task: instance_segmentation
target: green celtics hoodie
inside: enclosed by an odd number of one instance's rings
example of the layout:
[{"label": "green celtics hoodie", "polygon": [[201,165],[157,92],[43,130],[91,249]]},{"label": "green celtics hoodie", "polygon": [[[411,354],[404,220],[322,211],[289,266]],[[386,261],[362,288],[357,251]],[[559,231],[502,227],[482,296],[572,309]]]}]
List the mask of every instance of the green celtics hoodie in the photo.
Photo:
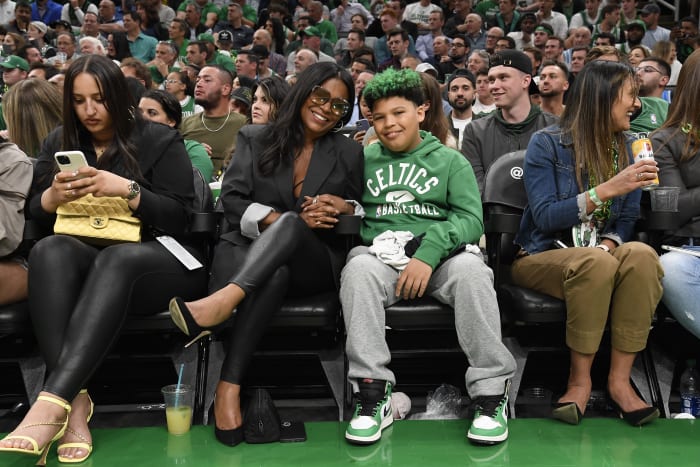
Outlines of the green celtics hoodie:
[{"label": "green celtics hoodie", "polygon": [[365,159],[365,186],[361,202],[366,212],[361,231],[362,241],[369,246],[375,237],[385,231],[410,231],[415,235],[426,234],[414,256],[434,268],[441,260],[462,243],[476,243],[483,232],[483,220],[481,200],[475,176],[470,164],[460,152],[442,145],[439,140],[430,133],[421,131],[422,142],[413,151],[406,153],[395,153],[387,149],[380,143],[367,146],[364,151]]}]

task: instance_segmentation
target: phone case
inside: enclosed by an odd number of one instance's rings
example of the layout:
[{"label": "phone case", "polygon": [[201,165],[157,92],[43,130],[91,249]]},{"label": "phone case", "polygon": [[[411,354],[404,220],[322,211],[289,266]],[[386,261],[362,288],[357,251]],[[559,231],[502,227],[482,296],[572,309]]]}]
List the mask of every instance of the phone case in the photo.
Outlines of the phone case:
[{"label": "phone case", "polygon": [[54,157],[59,167],[60,171],[75,172],[80,168],[88,165],[84,155],[81,151],[60,151],[55,153]]}]

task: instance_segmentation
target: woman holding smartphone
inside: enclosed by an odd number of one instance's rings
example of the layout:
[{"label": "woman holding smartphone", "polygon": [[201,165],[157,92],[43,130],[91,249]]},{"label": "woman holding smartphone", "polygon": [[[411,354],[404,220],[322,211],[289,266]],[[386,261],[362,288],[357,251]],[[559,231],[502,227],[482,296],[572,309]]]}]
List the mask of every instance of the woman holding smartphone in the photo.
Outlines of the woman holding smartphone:
[{"label": "woman holding smartphone", "polygon": [[[88,424],[94,406],[85,389],[91,375],[100,364],[115,340],[128,312],[152,313],[161,311],[175,292],[196,298],[206,291],[206,274],[203,269],[189,271],[155,239],[154,235],[169,235],[181,240],[195,257],[203,258],[197,249],[187,245],[184,237],[194,196],[192,168],[180,136],[174,129],[142,120],[130,96],[125,79],[118,66],[106,57],[89,54],[74,61],[66,71],[63,114],[65,123],[48,136],[38,157],[29,208],[33,218],[52,229],[57,206],[88,194],[123,198],[142,225],[141,243],[121,243],[101,249],[66,235],[53,235],[40,240],[31,251],[29,261],[29,306],[35,333],[47,370],[47,377],[43,389],[18,428],[0,442],[0,450],[40,456],[39,464],[44,464],[51,444],[59,440],[58,454],[60,462],[82,462],[91,454],[92,445]],[[72,172],[60,172],[54,160],[55,152],[83,151],[89,165]]]},{"label": "woman holding smartphone", "polygon": [[240,395],[243,376],[264,331],[286,296],[306,296],[337,290],[340,272],[345,260],[345,239],[333,232],[340,214],[355,214],[356,204],[362,193],[363,159],[361,146],[332,130],[342,127],[349,118],[349,102],[354,102],[354,87],[349,72],[334,63],[319,63],[301,72],[297,83],[280,106],[277,119],[267,125],[248,125],[238,135],[236,151],[224,178],[221,195],[225,216],[231,227],[221,238],[213,259],[209,296],[193,302],[178,297],[171,301],[171,316],[178,327],[195,340],[209,332],[209,328],[231,319],[235,315],[232,332],[216,393],[215,406],[216,437],[222,443],[233,446],[243,441]]}]

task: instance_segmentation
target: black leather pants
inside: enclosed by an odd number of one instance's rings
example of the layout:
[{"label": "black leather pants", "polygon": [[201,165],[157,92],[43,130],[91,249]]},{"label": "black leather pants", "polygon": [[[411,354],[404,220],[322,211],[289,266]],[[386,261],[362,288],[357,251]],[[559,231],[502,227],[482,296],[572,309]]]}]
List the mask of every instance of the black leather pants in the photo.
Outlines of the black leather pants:
[{"label": "black leather pants", "polygon": [[217,246],[212,267],[210,292],[218,290],[228,283],[236,283],[246,292],[246,297],[239,306],[234,317],[233,328],[227,345],[227,353],[222,369],[221,380],[240,385],[246,369],[268,325],[281,306],[285,296],[307,296],[336,289],[328,248],[296,213],[289,212],[284,214],[258,237],[252,244],[244,246],[236,245],[224,240]]},{"label": "black leather pants", "polygon": [[[102,361],[117,337],[128,314],[154,314],[167,309],[168,301],[172,296],[177,295],[193,299],[203,296],[206,284],[206,270],[189,271],[157,241],[132,244],[121,244],[99,249],[68,236],[54,235],[41,240],[31,251],[29,259],[29,307],[36,336],[47,367],[47,379],[43,389],[71,401]],[[202,262],[202,255],[192,248],[187,249]]]}]

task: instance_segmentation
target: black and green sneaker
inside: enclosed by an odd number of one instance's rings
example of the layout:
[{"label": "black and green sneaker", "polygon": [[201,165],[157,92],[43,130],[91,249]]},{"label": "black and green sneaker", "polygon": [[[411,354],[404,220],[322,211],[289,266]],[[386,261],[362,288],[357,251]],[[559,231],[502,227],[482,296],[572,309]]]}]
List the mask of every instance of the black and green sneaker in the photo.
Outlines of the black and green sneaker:
[{"label": "black and green sneaker", "polygon": [[506,389],[505,394],[493,396],[483,396],[476,399],[475,404],[475,411],[474,418],[467,434],[468,439],[475,444],[493,445],[505,441],[508,436],[508,428],[507,424],[508,414],[508,390]]},{"label": "black and green sneaker", "polygon": [[356,396],[357,402],[354,414],[347,427],[345,437],[352,444],[372,444],[379,440],[383,429],[393,424],[393,414],[391,404],[391,395],[392,387],[390,382],[370,379],[364,379],[358,382],[359,392]]}]

